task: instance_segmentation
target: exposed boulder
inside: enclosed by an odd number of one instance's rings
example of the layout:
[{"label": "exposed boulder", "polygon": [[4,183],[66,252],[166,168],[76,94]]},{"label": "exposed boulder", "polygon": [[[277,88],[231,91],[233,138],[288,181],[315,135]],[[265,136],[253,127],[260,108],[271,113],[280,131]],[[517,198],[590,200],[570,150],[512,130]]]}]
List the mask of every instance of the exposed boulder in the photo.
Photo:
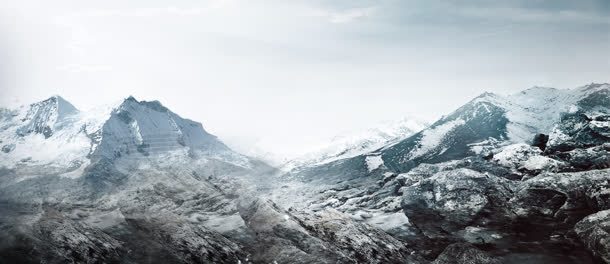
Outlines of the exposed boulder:
[{"label": "exposed boulder", "polygon": [[467,243],[455,243],[446,247],[442,254],[438,256],[436,260],[431,263],[433,264],[500,264],[501,262],[497,259],[494,258],[487,253]]},{"label": "exposed boulder", "polygon": [[524,182],[511,200],[510,205],[516,213],[516,219],[525,223],[543,228],[553,229],[559,226],[570,226],[587,215],[601,210],[610,209],[610,170],[601,170],[571,173],[545,173]]},{"label": "exposed boulder", "polygon": [[500,165],[511,169],[515,171],[530,172],[536,174],[543,170],[555,171],[564,166],[561,161],[554,160],[548,157],[542,156],[542,152],[539,148],[522,143],[515,144],[504,147],[501,151],[493,156],[492,161]]},{"label": "exposed boulder", "polygon": [[561,171],[572,172],[590,170],[596,170],[610,168],[610,150],[606,147],[608,143],[604,143],[606,144],[583,149],[581,148],[577,148],[569,151],[549,153],[548,157],[558,160],[560,160],[567,165],[561,168]]},{"label": "exposed boulder", "polygon": [[532,156],[541,155],[542,151],[535,147],[533,147],[524,143],[519,143],[517,144],[510,145],[501,149],[501,151],[497,153],[493,156],[492,160],[502,166],[516,168],[520,167],[522,163]]},{"label": "exposed boulder", "polygon": [[504,223],[511,213],[507,208],[507,202],[513,194],[513,184],[508,180],[491,175],[481,173],[468,169],[463,168],[455,170],[440,172],[431,177],[411,186],[405,188],[402,204],[402,208],[412,224],[421,230],[427,237],[445,236],[473,224],[490,225]]},{"label": "exposed boulder", "polygon": [[541,150],[543,151],[546,149],[547,143],[549,139],[549,136],[544,134],[536,134],[531,145],[537,147]]},{"label": "exposed boulder", "polygon": [[6,144],[8,145],[3,145],[1,149],[1,151],[5,153],[9,153],[14,150],[16,146],[14,145],[16,144]]},{"label": "exposed boulder", "polygon": [[578,148],[588,148],[594,146],[598,146],[610,142],[610,115],[598,112],[586,112],[579,111],[572,113],[567,113],[562,116],[561,120],[553,130],[549,137],[549,147],[547,151],[551,152],[572,150]]},{"label": "exposed boulder", "polygon": [[605,210],[586,217],[575,225],[574,230],[584,245],[597,256],[604,260],[606,263],[610,263],[610,210]]}]

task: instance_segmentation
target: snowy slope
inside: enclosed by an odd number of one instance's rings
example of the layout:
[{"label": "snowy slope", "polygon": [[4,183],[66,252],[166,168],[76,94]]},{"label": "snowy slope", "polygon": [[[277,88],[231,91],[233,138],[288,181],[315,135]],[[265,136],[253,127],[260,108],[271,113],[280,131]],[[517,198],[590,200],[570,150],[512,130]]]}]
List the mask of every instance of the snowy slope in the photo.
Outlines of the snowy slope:
[{"label": "snowy slope", "polygon": [[384,161],[392,167],[398,169],[408,169],[422,162],[430,162],[435,163],[463,157],[474,154],[479,154],[486,149],[492,149],[502,145],[521,143],[530,143],[535,135],[539,133],[550,134],[564,113],[579,111],[589,112],[594,111],[601,111],[610,106],[607,101],[602,101],[598,98],[608,98],[609,84],[591,84],[579,88],[562,90],[558,89],[541,87],[534,87],[515,94],[505,96],[489,93],[483,94],[449,115],[438,121],[421,133],[392,146],[388,146],[383,152]]},{"label": "snowy slope", "polygon": [[0,165],[11,168],[20,164],[68,166],[73,163],[81,161],[89,152],[89,140],[83,130],[83,124],[87,121],[83,120],[80,112],[65,100],[57,95],[46,100],[12,110],[6,109],[2,110],[2,117],[0,121],[0,138],[2,146]]},{"label": "snowy slope", "polygon": [[560,119],[563,113],[574,112],[581,110],[588,111],[603,108],[604,105],[608,106],[608,102],[596,102],[592,105],[586,105],[592,100],[599,98],[608,98],[609,84],[592,84],[572,89],[559,89],[543,87],[534,87],[518,93],[506,96],[494,95],[479,99],[485,100],[504,109],[506,118],[510,121],[507,126],[508,139],[514,143],[530,141],[535,133],[549,133]]},{"label": "snowy slope", "polygon": [[206,132],[200,123],[182,118],[163,106],[158,101],[146,102],[130,97],[120,102],[88,111],[81,112],[59,96],[55,96],[46,100],[13,110],[3,109],[0,113],[0,145],[2,149],[0,162],[0,166],[11,168],[19,168],[35,166],[44,166],[58,168],[58,171],[72,172],[69,177],[78,177],[82,170],[93,161],[104,159],[114,160],[119,159],[127,159],[136,160],[167,153],[174,153],[179,156],[194,158],[201,157],[215,159],[241,167],[248,168],[255,166],[250,158],[232,151],[213,135]]},{"label": "snowy slope", "polygon": [[354,132],[334,137],[317,150],[294,159],[284,164],[281,169],[285,171],[291,171],[306,167],[316,166],[339,160],[353,157],[376,150],[390,143],[399,141],[425,128],[428,124],[425,122],[412,117],[408,117],[395,122],[388,122],[382,123],[373,128],[362,131]]},{"label": "snowy slope", "polygon": [[[591,84],[581,87],[563,90],[541,87],[534,87],[512,95],[501,95],[490,93],[485,93],[475,98],[450,114],[442,118],[420,132],[396,142],[388,142],[380,149],[364,151],[348,160],[329,160],[325,162],[315,163],[304,173],[303,177],[315,176],[326,177],[336,176],[354,178],[371,172],[370,161],[374,160],[393,172],[404,172],[422,163],[436,163],[459,159],[475,154],[484,155],[499,147],[519,143],[530,143],[537,133],[552,134],[555,126],[565,113],[582,112],[590,112],[594,117],[594,112],[607,111],[610,107],[610,84]],[[378,155],[383,162],[379,162]]]}]

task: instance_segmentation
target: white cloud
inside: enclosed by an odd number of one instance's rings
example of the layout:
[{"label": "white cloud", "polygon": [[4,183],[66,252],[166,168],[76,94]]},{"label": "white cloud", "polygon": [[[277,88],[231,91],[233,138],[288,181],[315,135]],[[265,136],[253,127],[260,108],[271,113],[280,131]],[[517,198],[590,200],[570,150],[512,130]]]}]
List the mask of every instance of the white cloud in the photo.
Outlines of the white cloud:
[{"label": "white cloud", "polygon": [[362,19],[367,18],[372,16],[375,10],[375,7],[367,7],[363,8],[354,8],[338,11],[318,9],[314,11],[310,14],[314,17],[320,17],[326,19],[328,22],[333,23],[341,24],[342,23],[348,23],[356,21]]},{"label": "white cloud", "polygon": [[463,7],[455,9],[457,13],[465,17],[491,19],[499,19],[517,22],[570,22],[610,24],[610,16],[605,16],[593,13],[573,10],[560,10],[538,9],[530,9],[515,7]]},{"label": "white cloud", "polygon": [[356,8],[347,10],[344,11],[331,13],[329,17],[329,21],[332,23],[348,23],[353,21],[371,16],[373,12],[373,8]]},{"label": "white cloud", "polygon": [[[263,146],[265,151],[290,154],[300,152],[339,132],[363,129],[381,120],[398,119],[410,112],[432,119],[453,109],[484,90],[507,92],[538,85],[568,88],[591,82],[607,82],[608,62],[600,58],[607,57],[607,31],[577,21],[607,21],[604,17],[586,14],[579,10],[561,12],[477,7],[469,8],[425,1],[377,1],[359,6],[351,1],[266,0],[262,1],[234,0],[198,1],[178,0],[167,6],[159,1],[131,1],[107,0],[103,2],[66,0],[53,1],[23,0],[0,4],[0,32],[1,36],[0,55],[6,54],[1,72],[0,104],[8,103],[16,97],[24,103],[42,99],[49,94],[61,94],[83,109],[102,103],[111,102],[130,94],[146,100],[159,100],[181,115],[204,123],[205,127],[222,138],[234,138],[245,148]],[[529,23],[483,23],[494,18],[510,21],[558,21],[571,26],[569,31],[546,25],[530,27]]]}]

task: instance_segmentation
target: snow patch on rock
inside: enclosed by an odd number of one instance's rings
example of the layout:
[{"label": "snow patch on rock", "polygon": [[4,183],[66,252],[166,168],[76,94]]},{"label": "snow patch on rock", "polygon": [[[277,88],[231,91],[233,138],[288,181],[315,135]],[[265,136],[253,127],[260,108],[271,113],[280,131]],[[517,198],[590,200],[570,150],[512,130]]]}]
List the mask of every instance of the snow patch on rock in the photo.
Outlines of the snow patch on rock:
[{"label": "snow patch on rock", "polygon": [[442,142],[445,138],[448,133],[452,131],[456,127],[465,124],[465,121],[461,119],[457,119],[446,123],[433,128],[427,130],[423,132],[423,136],[419,143],[419,147],[409,153],[411,159],[422,156],[426,154],[440,146]]},{"label": "snow patch on rock", "polygon": [[367,156],[365,160],[366,161],[366,165],[369,172],[376,170],[384,164],[384,162],[381,156]]}]

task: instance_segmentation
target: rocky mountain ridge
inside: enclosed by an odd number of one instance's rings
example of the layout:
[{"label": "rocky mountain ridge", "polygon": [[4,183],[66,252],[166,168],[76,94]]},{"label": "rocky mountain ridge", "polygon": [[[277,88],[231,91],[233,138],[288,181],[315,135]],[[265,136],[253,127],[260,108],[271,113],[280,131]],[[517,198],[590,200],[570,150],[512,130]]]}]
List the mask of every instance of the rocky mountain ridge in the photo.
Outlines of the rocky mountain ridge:
[{"label": "rocky mountain ridge", "polygon": [[[0,262],[49,263],[399,263],[610,263],[608,252],[610,193],[610,84],[593,84],[571,90],[535,88],[510,96],[484,94],[414,135],[359,155],[306,167],[299,172],[286,174],[232,151],[202,128],[201,124],[179,117],[157,102],[141,102],[129,97],[117,105],[86,113],[70,108],[63,99],[55,98],[18,110],[1,110],[0,115],[0,134],[3,147],[0,177]],[[33,150],[52,147],[55,153],[44,155]]]}]

